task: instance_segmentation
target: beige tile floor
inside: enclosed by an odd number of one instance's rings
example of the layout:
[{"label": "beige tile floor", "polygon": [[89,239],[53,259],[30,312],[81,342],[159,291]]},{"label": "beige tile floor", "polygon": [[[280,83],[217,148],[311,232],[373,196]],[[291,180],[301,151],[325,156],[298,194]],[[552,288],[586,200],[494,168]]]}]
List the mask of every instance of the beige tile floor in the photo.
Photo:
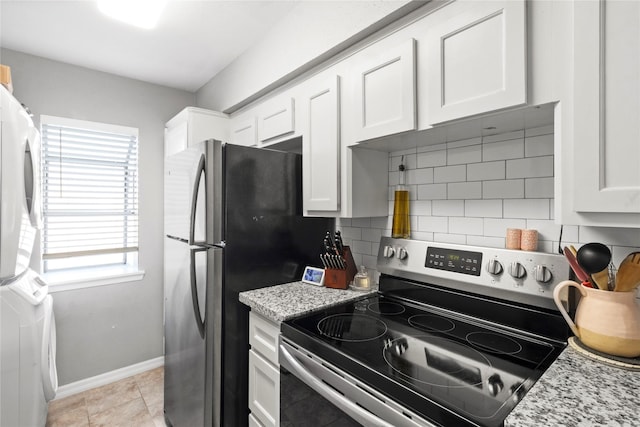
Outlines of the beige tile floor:
[{"label": "beige tile floor", "polygon": [[163,412],[163,368],[160,367],[113,383],[50,402],[46,427],[165,427]]}]

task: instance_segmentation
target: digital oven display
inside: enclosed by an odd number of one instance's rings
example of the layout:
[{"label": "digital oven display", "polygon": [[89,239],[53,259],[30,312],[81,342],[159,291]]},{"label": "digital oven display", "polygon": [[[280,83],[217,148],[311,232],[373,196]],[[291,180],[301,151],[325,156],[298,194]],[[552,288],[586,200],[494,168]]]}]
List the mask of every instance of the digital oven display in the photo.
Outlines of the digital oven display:
[{"label": "digital oven display", "polygon": [[482,253],[478,252],[456,250],[452,249],[446,249],[435,247],[428,247],[425,263],[425,267],[471,275],[480,276],[482,263]]}]

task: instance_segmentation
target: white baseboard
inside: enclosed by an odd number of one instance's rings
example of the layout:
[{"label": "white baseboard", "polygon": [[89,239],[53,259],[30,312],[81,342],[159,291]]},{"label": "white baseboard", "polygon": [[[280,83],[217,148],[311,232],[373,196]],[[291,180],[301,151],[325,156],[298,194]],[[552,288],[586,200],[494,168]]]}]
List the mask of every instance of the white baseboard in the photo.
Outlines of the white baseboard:
[{"label": "white baseboard", "polygon": [[87,390],[105,385],[164,365],[164,357],[160,357],[152,359],[112,371],[61,386],[57,390],[55,400],[70,396]]}]

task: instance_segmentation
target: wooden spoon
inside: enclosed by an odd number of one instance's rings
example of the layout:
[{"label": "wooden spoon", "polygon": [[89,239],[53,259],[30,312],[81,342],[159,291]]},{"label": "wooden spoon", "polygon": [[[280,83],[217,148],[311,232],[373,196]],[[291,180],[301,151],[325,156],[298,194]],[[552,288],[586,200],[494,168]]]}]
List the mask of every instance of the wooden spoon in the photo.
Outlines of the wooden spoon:
[{"label": "wooden spoon", "polygon": [[619,292],[626,292],[635,289],[640,283],[640,252],[633,252],[626,257],[622,262],[618,270],[616,277],[616,281],[614,291]]}]

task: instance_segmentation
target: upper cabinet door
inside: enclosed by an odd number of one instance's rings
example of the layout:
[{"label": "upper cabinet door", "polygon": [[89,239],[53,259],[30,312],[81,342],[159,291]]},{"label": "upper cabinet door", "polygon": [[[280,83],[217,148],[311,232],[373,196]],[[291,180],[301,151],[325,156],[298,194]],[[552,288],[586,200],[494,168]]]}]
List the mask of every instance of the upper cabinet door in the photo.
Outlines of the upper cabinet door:
[{"label": "upper cabinet door", "polygon": [[340,209],[339,177],[340,173],[340,141],[339,76],[333,76],[327,80],[311,86],[304,96],[305,109],[307,128],[304,132],[302,145],[303,155],[303,185],[304,211],[330,211],[334,212]]},{"label": "upper cabinet door", "polygon": [[[573,180],[575,184],[574,199],[574,209],[578,212],[640,213],[640,3],[635,1],[602,1],[598,2],[577,2],[575,13],[575,57],[573,85],[575,114],[573,123],[574,141],[574,157]],[[640,217],[635,216],[636,227],[640,227]]]},{"label": "upper cabinet door", "polygon": [[396,48],[387,51],[374,59],[358,65],[354,70],[351,82],[353,86],[355,116],[354,133],[355,141],[361,141],[416,129],[415,64],[415,39],[411,39]]},{"label": "upper cabinet door", "polygon": [[524,0],[505,0],[501,1],[456,2],[432,14],[434,27],[428,31],[426,42],[426,59],[431,65],[427,69],[428,109],[429,123],[434,124],[515,106],[526,103],[526,6]]}]

